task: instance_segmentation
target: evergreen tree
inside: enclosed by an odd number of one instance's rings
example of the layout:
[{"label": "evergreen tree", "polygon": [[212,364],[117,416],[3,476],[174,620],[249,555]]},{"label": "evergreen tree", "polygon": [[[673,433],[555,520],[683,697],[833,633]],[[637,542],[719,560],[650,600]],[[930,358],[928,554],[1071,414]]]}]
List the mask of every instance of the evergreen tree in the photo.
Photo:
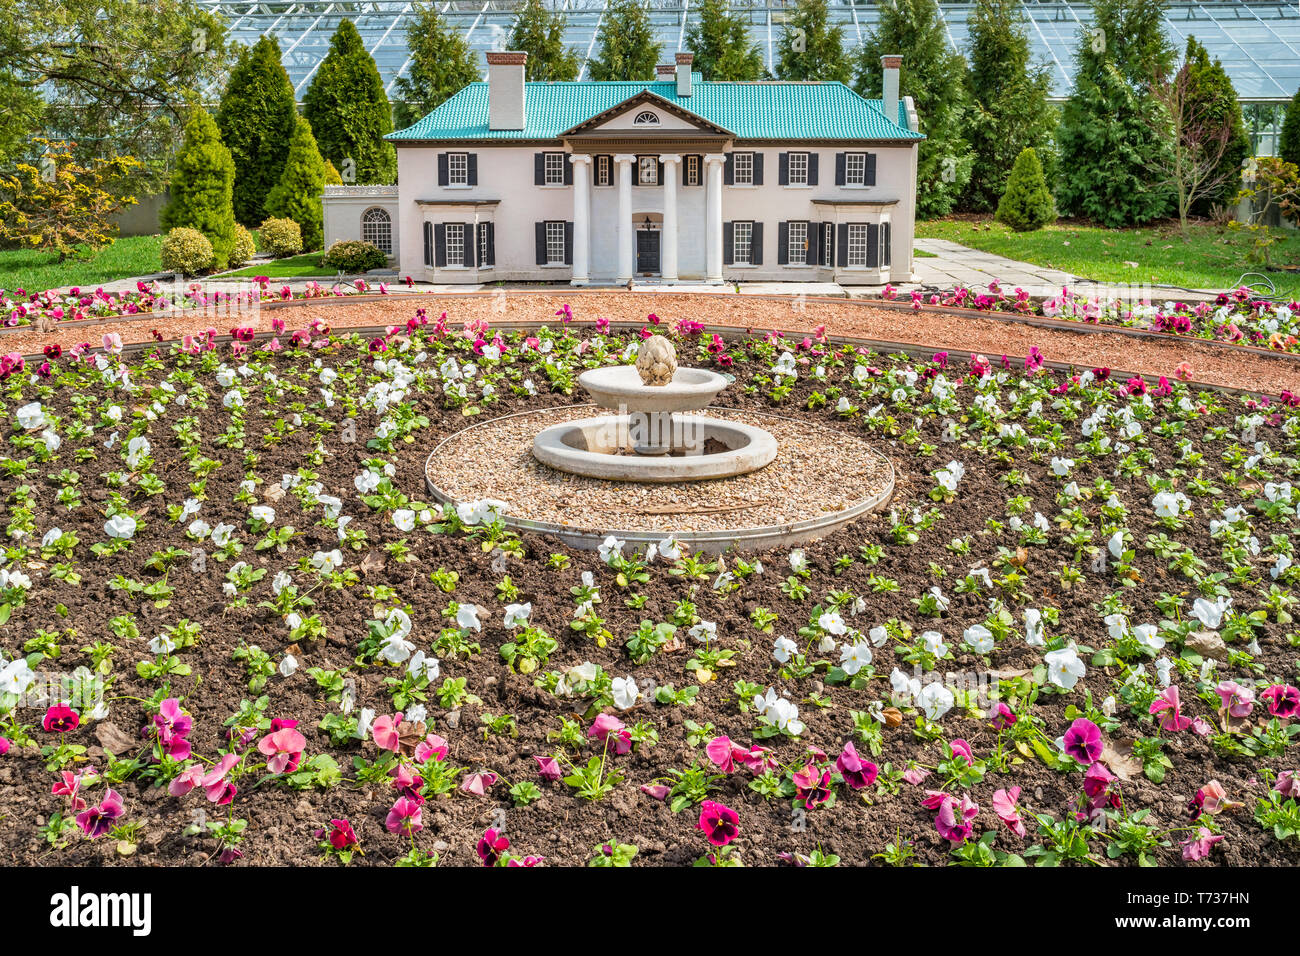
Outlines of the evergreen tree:
[{"label": "evergreen tree", "polygon": [[706,80],[721,81],[750,81],[762,78],[766,74],[760,45],[751,41],[745,18],[730,11],[729,0],[704,0],[699,8],[698,21],[688,29],[686,36],[686,48],[694,54],[693,68],[701,72]]},{"label": "evergreen tree", "polygon": [[1053,198],[1048,188],[1043,168],[1033,147],[1025,147],[1018,156],[1008,177],[1005,191],[997,207],[996,218],[1016,231],[1029,231],[1038,229],[1055,220],[1055,210]]},{"label": "evergreen tree", "polygon": [[293,87],[282,65],[280,48],[275,38],[263,35],[252,48],[244,47],[226,86],[215,118],[223,140],[235,163],[234,207],[236,220],[249,226],[258,224],[265,218],[264,203],[266,195],[279,179],[282,172],[295,122],[296,110]]},{"label": "evergreen tree", "polygon": [[936,0],[899,0],[893,5],[880,7],[880,19],[857,53],[856,91],[867,98],[881,97],[883,84],[881,56],[901,53],[900,95],[913,97],[922,132],[928,137],[918,145],[918,217],[927,218],[949,214],[970,181],[974,157],[963,133],[966,104],[965,89],[959,78],[966,72],[963,58],[948,47],[946,34]]},{"label": "evergreen tree", "polygon": [[1223,186],[1194,207],[1199,214],[1207,214],[1213,204],[1232,204],[1242,185],[1240,170],[1243,162],[1250,153],[1250,138],[1245,126],[1239,99],[1231,80],[1218,59],[1211,60],[1207,51],[1194,37],[1188,36],[1183,69],[1187,71],[1188,91],[1192,112],[1208,124],[1227,126],[1227,143],[1217,168],[1211,178],[1224,180]]},{"label": "evergreen tree", "polygon": [[612,0],[603,17],[597,39],[599,50],[596,57],[588,63],[590,78],[599,81],[622,80],[651,80],[655,78],[656,67],[662,47],[656,40],[647,8],[643,0]]},{"label": "evergreen tree", "polygon": [[827,0],[798,0],[784,26],[780,53],[776,73],[782,80],[811,80],[838,81],[847,84],[852,82],[852,60],[844,48],[842,26],[830,26]]},{"label": "evergreen tree", "polygon": [[396,179],[396,157],[394,147],[382,137],[393,130],[391,107],[377,68],[352,21],[343,19],[331,39],[329,52],[321,63],[303,99],[303,112],[315,133],[320,151],[343,172],[345,180],[359,184],[390,183]]},{"label": "evergreen tree", "polygon": [[526,0],[525,4],[518,10],[507,45],[507,50],[527,52],[526,79],[533,80],[571,81],[577,79],[581,65],[578,53],[564,45],[564,34],[567,18],[559,12],[549,12],[543,5],[542,0]]},{"label": "evergreen tree", "polygon": [[323,242],[323,221],[322,196],[327,177],[325,162],[321,156],[309,122],[306,118],[299,116],[297,121],[283,175],[267,197],[266,208],[268,216],[292,219],[299,224],[304,251],[319,249]]},{"label": "evergreen tree", "polygon": [[1093,0],[1093,25],[1081,30],[1076,58],[1076,87],[1064,106],[1057,138],[1059,153],[1070,161],[1062,166],[1056,193],[1058,208],[1065,215],[1086,216],[1112,228],[1150,221],[1169,212],[1171,192],[1167,185],[1156,184],[1152,171],[1168,167],[1169,134],[1153,135],[1153,131],[1169,128],[1160,116],[1164,111],[1151,97],[1151,86],[1165,79],[1173,68],[1175,53],[1161,25],[1168,0]]},{"label": "evergreen tree", "polygon": [[1286,109],[1277,149],[1278,157],[1285,162],[1300,165],[1300,89],[1293,96]]},{"label": "evergreen tree", "polygon": [[1107,63],[1097,80],[1081,76],[1071,97],[1064,103],[1057,141],[1061,156],[1070,158],[1063,164],[1056,188],[1057,207],[1063,214],[1088,218],[1112,229],[1147,222],[1168,214],[1172,197],[1168,186],[1157,183],[1151,171],[1168,167],[1164,156],[1169,150],[1169,138],[1151,135],[1168,118],[1148,94],[1135,91],[1115,65]]},{"label": "evergreen tree", "polygon": [[481,78],[480,57],[470,46],[463,34],[443,19],[436,6],[432,4],[420,4],[406,31],[407,44],[411,60],[408,72],[396,81],[395,123],[398,129],[412,125],[466,85]]},{"label": "evergreen tree", "polygon": [[211,243],[213,254],[212,268],[221,270],[227,267],[236,239],[233,192],[236,170],[231,152],[223,143],[217,125],[205,109],[195,107],[186,125],[184,141],[176,158],[170,184],[170,199],[160,214],[160,224],[165,232],[178,227],[192,228],[202,233]]},{"label": "evergreen tree", "polygon": [[1018,0],[977,0],[968,20],[969,38],[967,84],[970,106],[967,116],[967,139],[975,155],[972,173],[963,204],[973,211],[985,212],[994,209],[1006,188],[1009,171],[1024,149],[1032,146],[1049,183],[1054,180],[1056,166],[1054,135],[1059,116],[1047,100],[1051,82],[1049,71],[1043,66],[1031,66],[1025,16]]}]

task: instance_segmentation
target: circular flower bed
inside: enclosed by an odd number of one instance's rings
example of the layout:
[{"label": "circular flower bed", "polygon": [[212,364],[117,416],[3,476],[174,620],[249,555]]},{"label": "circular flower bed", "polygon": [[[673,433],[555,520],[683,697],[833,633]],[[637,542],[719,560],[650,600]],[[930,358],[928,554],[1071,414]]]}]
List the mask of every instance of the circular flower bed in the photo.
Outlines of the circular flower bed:
[{"label": "circular flower bed", "polygon": [[0,575],[0,796],[12,860],[76,863],[586,864],[1079,863],[1300,863],[1299,701],[1294,620],[1300,417],[1294,405],[1112,378],[1104,368],[1063,376],[1031,356],[1027,367],[890,355],[815,342],[796,357],[775,340],[675,335],[683,363],[723,368],[736,378],[723,403],[795,416],[865,437],[903,464],[893,506],[801,549],[708,557],[667,537],[640,551],[610,539],[596,554],[508,531],[491,499],[436,509],[423,491],[426,451],[474,418],[572,403],[582,369],[635,359],[639,338],[566,328],[497,334],[480,319],[455,332],[418,314],[408,327],[374,339],[332,336],[321,321],[270,343],[197,339],[125,355],[86,350],[13,371],[0,386],[9,444],[0,464],[7,543]]}]

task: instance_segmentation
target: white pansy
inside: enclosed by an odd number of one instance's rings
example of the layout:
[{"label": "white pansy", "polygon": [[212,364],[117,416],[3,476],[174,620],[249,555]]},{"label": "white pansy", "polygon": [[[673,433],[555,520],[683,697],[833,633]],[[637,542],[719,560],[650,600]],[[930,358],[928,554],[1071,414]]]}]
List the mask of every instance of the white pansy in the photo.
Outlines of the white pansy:
[{"label": "white pansy", "polygon": [[457,607],[456,620],[457,626],[464,630],[468,630],[481,631],[482,626],[479,620],[477,606],[472,604],[459,604]]},{"label": "white pansy", "polygon": [[336,548],[329,551],[317,550],[310,560],[311,565],[316,568],[324,574],[330,574],[343,565],[343,556],[340,550]]},{"label": "white pansy", "polygon": [[1225,612],[1232,605],[1232,599],[1220,596],[1213,602],[1199,596],[1194,602],[1191,613],[1208,629],[1216,629],[1220,626]]},{"label": "white pansy", "polygon": [[507,630],[522,626],[526,626],[532,613],[532,605],[530,602],[521,604],[515,602],[506,606],[503,625]]},{"label": "white pansy", "polygon": [[841,648],[840,661],[841,668],[850,676],[856,675],[862,668],[870,664],[873,658],[870,646],[863,641],[851,644],[847,644]]},{"label": "white pansy", "polygon": [[950,493],[954,492],[965,473],[964,465],[956,461],[951,461],[943,468],[936,471],[934,475],[941,488]]},{"label": "white pansy", "polygon": [[783,664],[788,663],[793,655],[799,650],[797,644],[786,637],[782,636],[774,640],[773,651],[773,656],[776,661]]},{"label": "white pansy", "polygon": [[868,632],[868,636],[872,644],[876,647],[882,647],[887,643],[889,638],[888,631],[884,626],[877,625],[871,628]]},{"label": "white pansy", "polygon": [[413,679],[431,681],[437,679],[440,674],[440,663],[438,659],[427,656],[423,650],[417,650],[413,655],[407,665],[407,671]]},{"label": "white pansy", "polygon": [[948,648],[944,641],[941,632],[931,630],[921,633],[921,639],[926,651],[937,657],[943,657],[948,653]]},{"label": "white pansy", "polygon": [[611,682],[611,690],[614,706],[620,710],[626,710],[634,706],[640,695],[639,689],[635,680],[632,676],[614,678]]},{"label": "white pansy", "polygon": [[709,621],[702,621],[689,629],[689,635],[698,642],[705,643],[710,642],[716,638],[716,623]]},{"label": "white pansy", "polygon": [[1133,628],[1133,635],[1136,641],[1143,646],[1157,652],[1164,647],[1166,642],[1159,634],[1159,628],[1153,624],[1142,624]]},{"label": "white pansy", "polygon": [[955,706],[955,698],[952,692],[941,683],[937,681],[933,681],[924,685],[916,696],[916,703],[930,721],[937,721]]},{"label": "white pansy", "polygon": [[415,511],[408,509],[398,509],[393,512],[392,517],[393,522],[399,531],[405,532],[409,532],[413,530],[415,526]]},{"label": "white pansy", "polygon": [[250,516],[254,519],[270,524],[274,522],[275,518],[275,510],[268,506],[261,505],[250,508]]},{"label": "white pansy", "polygon": [[977,654],[989,654],[995,648],[995,641],[992,632],[982,624],[976,624],[964,630],[963,637],[966,642]]},{"label": "white pansy", "polygon": [[625,545],[625,541],[618,539],[612,535],[608,535],[598,548],[598,552],[601,559],[604,563],[609,564],[615,560],[622,557],[622,550]]},{"label": "white pansy", "polygon": [[1047,653],[1044,658],[1048,671],[1048,677],[1051,683],[1067,690],[1072,689],[1075,685],[1086,673],[1086,668],[1074,647],[1070,646]]},{"label": "white pansy", "polygon": [[150,640],[147,646],[151,653],[158,655],[169,654],[176,649],[176,645],[169,635],[164,633],[160,633]]},{"label": "white pansy", "polygon": [[42,537],[42,547],[49,547],[59,540],[63,533],[59,527],[53,527]]},{"label": "white pansy", "polygon": [[805,553],[802,549],[792,549],[789,554],[789,565],[794,572],[800,573],[806,570],[808,566]]},{"label": "white pansy", "polygon": [[36,679],[36,675],[24,658],[18,658],[0,666],[0,694],[22,695]]},{"label": "white pansy", "polygon": [[1056,476],[1061,477],[1068,475],[1075,465],[1075,460],[1062,457],[1053,457],[1050,463],[1052,471]]},{"label": "white pansy", "polygon": [[225,523],[219,523],[216,527],[212,529],[211,534],[213,543],[222,548],[229,544],[236,527]]},{"label": "white pansy", "polygon": [[1044,646],[1045,642],[1041,611],[1028,607],[1024,612],[1023,617],[1026,635],[1026,643],[1030,646]]},{"label": "white pansy", "polygon": [[278,669],[281,676],[288,678],[299,669],[299,665],[297,659],[291,654],[286,654],[280,663]]},{"label": "white pansy", "polygon": [[846,634],[847,628],[840,614],[836,611],[832,610],[821,614],[818,619],[818,626],[823,630],[833,635],[840,636]]},{"label": "white pansy", "polygon": [[104,526],[104,532],[114,539],[127,540],[133,537],[137,527],[136,519],[128,515],[118,514],[108,520]]},{"label": "white pansy", "polygon": [[38,402],[33,402],[18,409],[16,413],[17,422],[24,430],[36,430],[44,427],[46,422],[42,405]]}]

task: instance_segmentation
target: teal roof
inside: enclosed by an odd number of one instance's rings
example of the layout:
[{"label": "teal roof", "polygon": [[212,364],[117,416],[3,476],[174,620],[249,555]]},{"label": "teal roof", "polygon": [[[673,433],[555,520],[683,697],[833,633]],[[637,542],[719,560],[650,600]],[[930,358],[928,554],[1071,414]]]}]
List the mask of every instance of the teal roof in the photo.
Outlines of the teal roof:
[{"label": "teal roof", "polygon": [[632,82],[526,82],[526,127],[522,130],[489,130],[488,125],[488,82],[471,83],[412,126],[388,135],[392,141],[501,140],[555,139],[570,129],[646,90],[666,101],[734,134],[737,139],[816,140],[919,140],[925,137],[906,128],[906,109],[900,99],[898,117],[892,122],[885,117],[880,100],[865,100],[840,82],[707,82],[695,80],[691,97],[679,97],[674,81]]}]

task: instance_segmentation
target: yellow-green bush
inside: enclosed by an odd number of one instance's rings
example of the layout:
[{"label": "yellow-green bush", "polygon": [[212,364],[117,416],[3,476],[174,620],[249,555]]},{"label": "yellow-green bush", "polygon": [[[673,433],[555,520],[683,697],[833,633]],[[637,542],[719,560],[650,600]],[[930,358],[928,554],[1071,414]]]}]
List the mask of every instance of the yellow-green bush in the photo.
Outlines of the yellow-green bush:
[{"label": "yellow-green bush", "polygon": [[294,255],[302,251],[303,245],[301,229],[298,223],[289,218],[270,218],[263,222],[259,230],[262,250],[276,257]]},{"label": "yellow-green bush", "polygon": [[201,231],[188,227],[177,227],[169,231],[161,247],[161,266],[164,271],[178,272],[184,275],[194,275],[211,267],[213,260],[213,248],[211,242]]},{"label": "yellow-green bush", "polygon": [[235,224],[235,240],[229,263],[231,267],[241,266],[251,261],[257,251],[252,234],[243,225]]}]

